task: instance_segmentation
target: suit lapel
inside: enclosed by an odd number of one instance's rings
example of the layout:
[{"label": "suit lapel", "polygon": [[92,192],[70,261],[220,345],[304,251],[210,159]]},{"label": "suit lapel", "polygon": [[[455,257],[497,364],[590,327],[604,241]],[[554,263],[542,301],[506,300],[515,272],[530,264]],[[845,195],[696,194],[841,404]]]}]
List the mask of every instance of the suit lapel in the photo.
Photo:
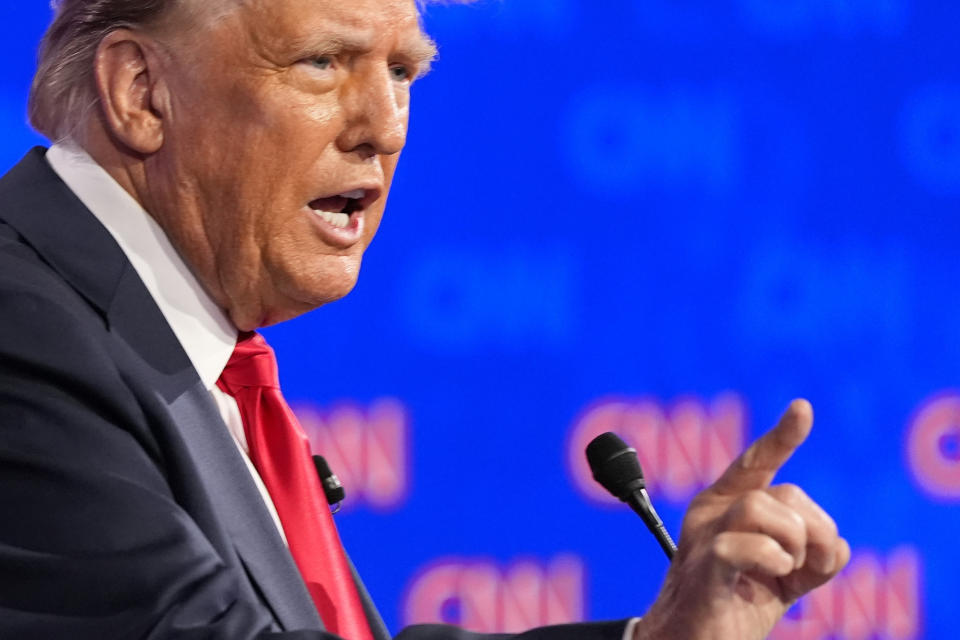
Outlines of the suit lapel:
[{"label": "suit lapel", "polygon": [[319,628],[323,626],[296,567],[269,514],[236,445],[223,422],[207,390],[198,382],[172,402],[169,409],[194,460],[205,485],[211,496],[215,496],[215,508],[239,555],[263,596],[284,628],[289,630]]}]

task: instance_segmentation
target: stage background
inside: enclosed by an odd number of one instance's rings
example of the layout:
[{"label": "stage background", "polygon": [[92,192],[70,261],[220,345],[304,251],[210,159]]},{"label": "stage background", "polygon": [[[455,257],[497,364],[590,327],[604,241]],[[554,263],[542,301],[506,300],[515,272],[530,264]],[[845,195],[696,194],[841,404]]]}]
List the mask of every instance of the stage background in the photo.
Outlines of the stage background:
[{"label": "stage background", "polygon": [[[656,506],[676,534],[684,504],[739,447],[771,424],[793,396],[806,396],[818,412],[815,432],[781,477],[800,484],[833,514],[854,548],[854,565],[837,583],[802,602],[774,636],[783,639],[954,638],[960,502],[960,251],[960,4],[938,0],[643,0],[597,3],[580,0],[505,0],[429,10],[425,22],[443,51],[434,73],[415,87],[412,128],[382,229],[367,258],[358,288],[347,299],[266,332],[279,353],[284,387],[314,439],[344,478],[350,498],[337,519],[349,549],[393,630],[416,619],[447,619],[490,631],[584,616],[597,619],[639,615],[652,600],[667,563],[638,519],[594,494],[579,461],[583,440],[601,428],[616,427],[641,449]],[[30,0],[0,6],[0,169],[6,169],[39,139],[24,122],[35,47],[50,14],[45,1]]]}]

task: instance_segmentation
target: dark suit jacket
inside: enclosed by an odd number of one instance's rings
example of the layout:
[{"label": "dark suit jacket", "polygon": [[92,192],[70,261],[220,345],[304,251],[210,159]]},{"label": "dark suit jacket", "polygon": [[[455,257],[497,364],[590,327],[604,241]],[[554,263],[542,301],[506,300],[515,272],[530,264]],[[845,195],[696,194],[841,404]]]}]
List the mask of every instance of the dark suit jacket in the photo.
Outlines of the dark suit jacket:
[{"label": "dark suit jacket", "polygon": [[[212,638],[238,640],[256,637],[329,639],[299,575],[212,400],[155,303],[115,241],[50,168],[41,149],[34,149],[0,181],[0,492],[0,638],[27,639]],[[620,640],[624,626],[621,622],[546,628],[521,635],[528,638]],[[478,640],[480,636],[441,625],[410,627],[397,637],[406,640],[458,639]],[[376,640],[390,637],[359,579],[358,585]]]}]

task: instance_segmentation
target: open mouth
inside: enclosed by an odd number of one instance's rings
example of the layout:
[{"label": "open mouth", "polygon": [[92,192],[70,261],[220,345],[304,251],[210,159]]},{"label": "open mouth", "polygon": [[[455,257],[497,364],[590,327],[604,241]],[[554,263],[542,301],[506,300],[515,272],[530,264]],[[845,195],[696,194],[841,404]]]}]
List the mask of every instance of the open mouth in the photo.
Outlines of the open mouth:
[{"label": "open mouth", "polygon": [[339,228],[345,228],[350,225],[351,216],[357,212],[362,210],[368,206],[371,195],[375,196],[374,192],[364,189],[356,189],[335,196],[319,198],[310,202],[308,206],[318,215],[328,223]]}]

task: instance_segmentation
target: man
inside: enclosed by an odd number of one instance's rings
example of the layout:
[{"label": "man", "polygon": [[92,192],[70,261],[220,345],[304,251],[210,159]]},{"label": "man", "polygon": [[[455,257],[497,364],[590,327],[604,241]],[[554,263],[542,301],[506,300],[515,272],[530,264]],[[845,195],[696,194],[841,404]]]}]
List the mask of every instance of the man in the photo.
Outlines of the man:
[{"label": "man", "polygon": [[[4,311],[0,369],[0,638],[246,638],[259,637],[385,639],[387,634],[341,549],[297,426],[278,391],[272,353],[253,331],[339,299],[354,287],[363,253],[376,231],[407,129],[411,85],[435,55],[411,0],[63,0],[44,44],[31,99],[31,118],[39,130],[58,142],[49,152],[34,150],[0,182],[0,302]],[[640,620],[534,629],[521,638],[751,639],[764,637],[794,600],[834,576],[849,560],[849,548],[830,518],[796,486],[770,485],[777,470],[806,436],[813,422],[809,405],[797,400],[774,429],[755,444],[714,484],[695,499],[685,519],[678,552],[659,598]],[[400,639],[478,638],[450,627],[429,625],[403,630]]]}]

